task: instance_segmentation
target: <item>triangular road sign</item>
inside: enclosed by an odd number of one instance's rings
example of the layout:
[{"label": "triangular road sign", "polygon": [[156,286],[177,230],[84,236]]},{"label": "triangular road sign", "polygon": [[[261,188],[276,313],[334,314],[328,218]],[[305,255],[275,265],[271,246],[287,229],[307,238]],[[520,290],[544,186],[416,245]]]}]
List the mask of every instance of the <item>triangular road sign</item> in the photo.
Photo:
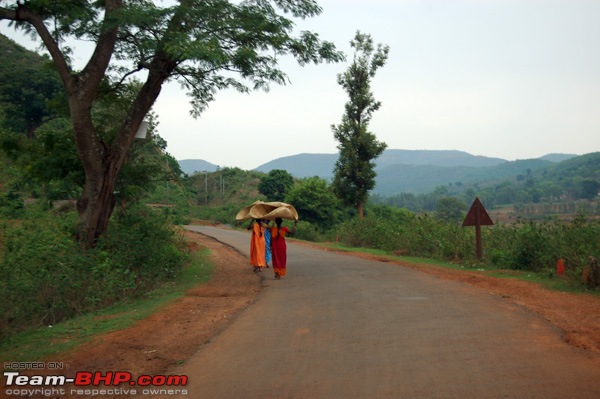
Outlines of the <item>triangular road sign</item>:
[{"label": "triangular road sign", "polygon": [[474,226],[493,225],[494,223],[481,203],[478,197],[476,197],[462,224],[463,227],[468,226]]}]

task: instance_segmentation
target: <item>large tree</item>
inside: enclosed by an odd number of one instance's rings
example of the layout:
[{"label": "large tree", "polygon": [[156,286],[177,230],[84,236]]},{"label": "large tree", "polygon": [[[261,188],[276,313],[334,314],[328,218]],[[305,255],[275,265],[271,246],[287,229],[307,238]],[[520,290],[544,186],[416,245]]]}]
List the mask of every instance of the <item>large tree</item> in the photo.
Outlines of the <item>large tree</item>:
[{"label": "large tree", "polygon": [[349,100],[345,106],[345,111],[340,124],[331,126],[335,137],[338,142],[339,157],[335,164],[334,169],[333,189],[337,196],[348,205],[356,207],[359,217],[363,219],[363,206],[368,197],[368,192],[375,187],[375,180],[376,174],[374,160],[388,147],[385,143],[377,141],[376,136],[368,130],[368,125],[374,112],[380,108],[381,102],[375,100],[370,88],[370,83],[377,70],[386,63],[390,47],[379,44],[375,49],[371,36],[357,32],[350,45],[355,49],[353,61],[345,73],[338,75],[338,82],[348,94]]},{"label": "large tree", "polygon": [[326,180],[316,177],[306,178],[299,181],[290,191],[287,197],[288,201],[292,203],[304,221],[314,224],[318,230],[324,231],[339,221],[342,215],[342,208],[339,199],[335,196]]},{"label": "large tree", "polygon": [[258,187],[259,193],[265,195],[269,201],[284,201],[286,194],[294,186],[294,180],[292,175],[285,170],[277,169],[273,169],[266,175],[261,178]]},{"label": "large tree", "polygon": [[[302,32],[295,36],[293,18],[314,17],[322,11],[315,0],[180,0],[176,2],[156,2],[144,0],[65,1],[55,0],[0,0],[0,19],[13,21],[13,26],[37,36],[49,52],[67,94],[77,150],[85,172],[85,187],[77,202],[79,216],[78,227],[80,239],[91,245],[106,229],[115,204],[114,195],[117,178],[139,126],[159,95],[162,85],[169,80],[178,80],[190,94],[193,115],[198,116],[214,98],[216,91],[231,87],[243,92],[258,88],[268,89],[270,83],[284,84],[288,78],[277,66],[281,55],[290,54],[301,64],[340,60],[344,58],[331,43],[320,40],[316,33]],[[108,134],[93,119],[95,104],[106,94],[117,91],[120,86],[134,76],[140,76],[142,83],[137,94],[128,104],[117,130]],[[74,39],[94,43],[93,52],[82,70],[75,70],[69,58],[73,51],[69,46]]]}]

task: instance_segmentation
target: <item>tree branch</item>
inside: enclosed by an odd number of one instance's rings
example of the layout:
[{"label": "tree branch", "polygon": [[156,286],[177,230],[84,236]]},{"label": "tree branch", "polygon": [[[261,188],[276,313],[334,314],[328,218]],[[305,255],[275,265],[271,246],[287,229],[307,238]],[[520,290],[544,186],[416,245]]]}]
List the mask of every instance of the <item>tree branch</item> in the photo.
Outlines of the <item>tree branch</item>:
[{"label": "tree branch", "polygon": [[[113,54],[118,35],[118,26],[115,26],[106,30],[102,30],[98,38],[95,49],[90,59],[85,67],[78,75],[84,87],[83,88],[86,94],[91,97],[87,100],[91,102],[95,90],[103,79]],[[105,13],[103,22],[106,26],[110,26],[111,22],[111,14],[115,11],[122,7],[122,0],[105,0]]]}]

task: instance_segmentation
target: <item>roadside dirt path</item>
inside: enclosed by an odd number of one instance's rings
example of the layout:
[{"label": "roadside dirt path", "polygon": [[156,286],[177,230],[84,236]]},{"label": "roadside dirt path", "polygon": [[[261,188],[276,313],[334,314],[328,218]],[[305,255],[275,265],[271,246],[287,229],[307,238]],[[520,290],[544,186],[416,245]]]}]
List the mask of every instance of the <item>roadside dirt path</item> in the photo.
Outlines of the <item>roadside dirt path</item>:
[{"label": "roadside dirt path", "polygon": [[[263,284],[260,277],[251,271],[246,258],[233,249],[201,234],[185,231],[185,236],[190,241],[190,250],[196,250],[202,246],[211,249],[211,259],[215,265],[214,279],[210,282],[190,290],[186,295],[149,318],[141,321],[126,330],[106,334],[83,346],[73,353],[70,359],[63,360],[70,365],[70,370],[84,370],[99,371],[126,370],[135,375],[147,374],[154,375],[167,372],[193,355],[228,325],[242,311],[252,303]],[[597,358],[600,353],[600,298],[589,295],[580,295],[548,291],[534,284],[515,280],[488,277],[475,272],[451,270],[440,267],[408,264],[401,265],[414,268],[442,279],[463,282],[499,296],[506,300],[537,313],[564,332],[564,340],[573,346],[587,350],[590,357]],[[373,257],[366,255],[347,255],[352,256]]]}]

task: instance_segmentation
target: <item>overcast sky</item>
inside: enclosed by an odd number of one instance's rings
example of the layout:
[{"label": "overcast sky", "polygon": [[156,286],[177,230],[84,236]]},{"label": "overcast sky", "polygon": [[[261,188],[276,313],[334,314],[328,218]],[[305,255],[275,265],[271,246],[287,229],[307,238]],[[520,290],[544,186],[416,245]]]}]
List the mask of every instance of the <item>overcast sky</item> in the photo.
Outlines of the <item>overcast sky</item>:
[{"label": "overcast sky", "polygon": [[[349,43],[357,30],[372,35],[375,42],[390,45],[389,61],[374,77],[372,88],[375,98],[382,102],[382,108],[374,114],[370,130],[391,149],[463,150],[472,154],[504,158],[509,160],[535,158],[550,153],[586,154],[600,149],[600,0],[320,0],[324,13],[314,19],[297,21],[297,29],[317,31],[322,39],[332,41],[350,57]],[[275,158],[302,153],[336,153],[337,149],[330,125],[340,123],[347,97],[335,77],[347,68],[348,63],[300,67],[285,58],[282,63],[291,83],[285,86],[273,86],[269,93],[255,92],[248,95],[230,91],[221,92],[199,120],[189,115],[189,99],[176,83],[166,86],[154,107],[159,116],[159,133],[168,143],[168,150],[176,159],[202,159],[221,166],[235,166],[250,170]],[[6,35],[6,24],[0,27]]]}]

